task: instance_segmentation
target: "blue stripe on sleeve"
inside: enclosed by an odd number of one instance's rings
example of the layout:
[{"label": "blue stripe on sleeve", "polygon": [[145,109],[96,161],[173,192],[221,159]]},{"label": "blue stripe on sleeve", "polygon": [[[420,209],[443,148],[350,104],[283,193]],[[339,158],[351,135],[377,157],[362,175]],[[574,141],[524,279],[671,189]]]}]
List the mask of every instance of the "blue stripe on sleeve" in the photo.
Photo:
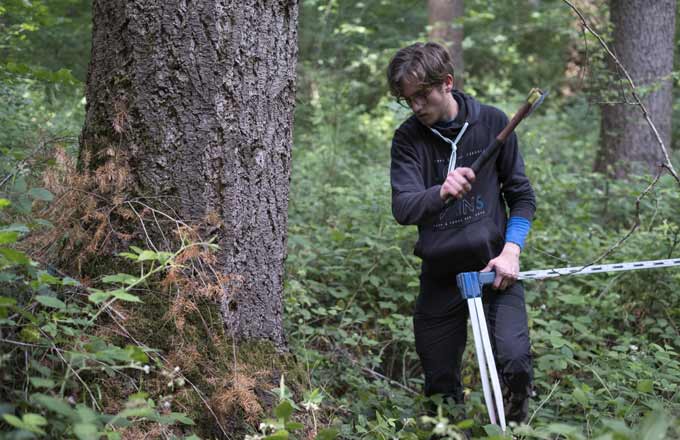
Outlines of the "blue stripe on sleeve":
[{"label": "blue stripe on sleeve", "polygon": [[528,219],[521,217],[514,216],[509,219],[506,228],[506,242],[511,242],[517,244],[523,250],[525,241],[531,227],[531,223]]}]

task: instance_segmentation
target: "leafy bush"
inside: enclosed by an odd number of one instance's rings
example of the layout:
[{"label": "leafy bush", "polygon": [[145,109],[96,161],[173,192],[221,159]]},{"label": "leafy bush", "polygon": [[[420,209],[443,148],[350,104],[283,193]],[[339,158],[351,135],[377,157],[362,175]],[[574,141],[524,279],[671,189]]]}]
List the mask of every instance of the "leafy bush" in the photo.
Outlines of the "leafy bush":
[{"label": "leafy bush", "polygon": [[[139,249],[124,255],[139,264],[141,275],[120,274],[107,276],[101,282],[115,286],[104,290],[83,287],[75,280],[44,269],[14,245],[30,230],[27,225],[1,223],[0,231],[0,343],[3,347],[0,363],[2,382],[0,389],[0,414],[5,424],[14,430],[0,434],[1,438],[13,439],[38,437],[92,439],[96,438],[121,439],[121,429],[132,427],[133,423],[155,422],[161,425],[193,424],[192,420],[182,414],[157,405],[141,387],[129,395],[120,412],[108,413],[101,407],[102,393],[96,375],[127,377],[141,384],[152,369],[162,370],[164,365],[152,356],[153,350],[135,345],[117,346],[98,334],[99,317],[117,301],[141,302],[132,289],[175,264],[173,259],[187,247],[174,254],[160,253]],[[13,184],[18,214],[29,215],[32,200],[51,200],[51,193],[41,188],[25,189],[19,178]],[[0,197],[0,210],[6,219],[6,211],[12,208],[12,201]]]}]

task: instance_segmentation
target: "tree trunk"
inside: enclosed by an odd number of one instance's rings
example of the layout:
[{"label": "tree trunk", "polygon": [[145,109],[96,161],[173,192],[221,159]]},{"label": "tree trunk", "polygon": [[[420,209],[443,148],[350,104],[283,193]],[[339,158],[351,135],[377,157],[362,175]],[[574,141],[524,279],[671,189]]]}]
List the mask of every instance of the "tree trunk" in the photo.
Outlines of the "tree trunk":
[{"label": "tree trunk", "polygon": [[[632,78],[655,125],[665,145],[670,147],[672,103],[672,81],[671,74],[673,67],[676,0],[660,0],[651,2],[644,0],[610,0],[610,19],[613,26],[613,50]],[[622,102],[602,104],[601,145],[594,169],[607,173],[616,178],[623,178],[630,173],[645,170],[655,171],[657,165],[664,162],[663,154],[653,133],[639,109]],[[625,97],[628,102],[632,102],[632,97],[626,92]]]},{"label": "tree trunk", "polygon": [[455,87],[462,90],[464,82],[464,67],[462,43],[464,38],[462,21],[464,14],[464,5],[463,0],[428,0],[429,34],[429,40],[445,45],[451,54],[455,69]]},{"label": "tree trunk", "polygon": [[[97,182],[97,194],[118,204],[136,197],[162,201],[164,207],[191,225],[210,225],[220,247],[216,264],[219,278],[225,281],[220,303],[227,328],[239,339],[267,339],[282,347],[285,343],[282,327],[282,286],[287,237],[287,219],[297,52],[297,0],[200,1],[172,0],[94,0],[93,46],[86,87],[86,119],[80,141],[79,168]],[[127,219],[113,219],[117,225]]]}]

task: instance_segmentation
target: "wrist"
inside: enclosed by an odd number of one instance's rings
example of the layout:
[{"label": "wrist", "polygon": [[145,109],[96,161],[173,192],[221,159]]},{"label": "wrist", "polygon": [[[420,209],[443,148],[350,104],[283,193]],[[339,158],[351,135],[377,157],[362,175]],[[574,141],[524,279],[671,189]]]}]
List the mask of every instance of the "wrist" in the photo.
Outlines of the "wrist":
[{"label": "wrist", "polygon": [[509,254],[514,256],[519,257],[521,250],[520,246],[518,244],[511,242],[506,242],[503,249],[503,253]]}]

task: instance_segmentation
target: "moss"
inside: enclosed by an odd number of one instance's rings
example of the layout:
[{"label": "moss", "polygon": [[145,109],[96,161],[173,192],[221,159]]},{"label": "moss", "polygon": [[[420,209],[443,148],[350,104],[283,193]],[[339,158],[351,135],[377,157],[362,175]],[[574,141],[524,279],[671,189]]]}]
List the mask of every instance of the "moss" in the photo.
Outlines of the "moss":
[{"label": "moss", "polygon": [[[152,348],[157,349],[164,359],[144,381],[143,388],[157,402],[170,400],[172,411],[182,411],[194,420],[193,432],[205,438],[242,438],[245,433],[252,432],[262,419],[271,416],[272,409],[278,402],[278,398],[270,391],[279,386],[281,375],[285,376],[286,386],[297,401],[301,398],[306,380],[304,367],[291,354],[278,351],[274,345],[265,341],[245,341],[236,344],[226,335],[219,308],[214,302],[204,299],[193,302],[196,308],[179,316],[171,317],[170,308],[176,296],[168,293],[154,292],[140,295],[145,303],[131,307],[127,305],[119,311],[128,317],[123,324],[128,332],[137,340]],[[129,383],[118,383],[118,391],[111,390],[116,386],[107,380],[106,387],[119,400],[129,388]],[[112,342],[122,345],[132,343],[129,339],[116,336],[113,331],[109,334]],[[203,399],[208,403],[225,431],[230,433],[230,437],[224,435]],[[172,382],[180,376],[174,368],[191,383]],[[202,393],[203,400],[191,385],[192,383]],[[117,406],[113,401],[106,404],[112,408]]]}]

